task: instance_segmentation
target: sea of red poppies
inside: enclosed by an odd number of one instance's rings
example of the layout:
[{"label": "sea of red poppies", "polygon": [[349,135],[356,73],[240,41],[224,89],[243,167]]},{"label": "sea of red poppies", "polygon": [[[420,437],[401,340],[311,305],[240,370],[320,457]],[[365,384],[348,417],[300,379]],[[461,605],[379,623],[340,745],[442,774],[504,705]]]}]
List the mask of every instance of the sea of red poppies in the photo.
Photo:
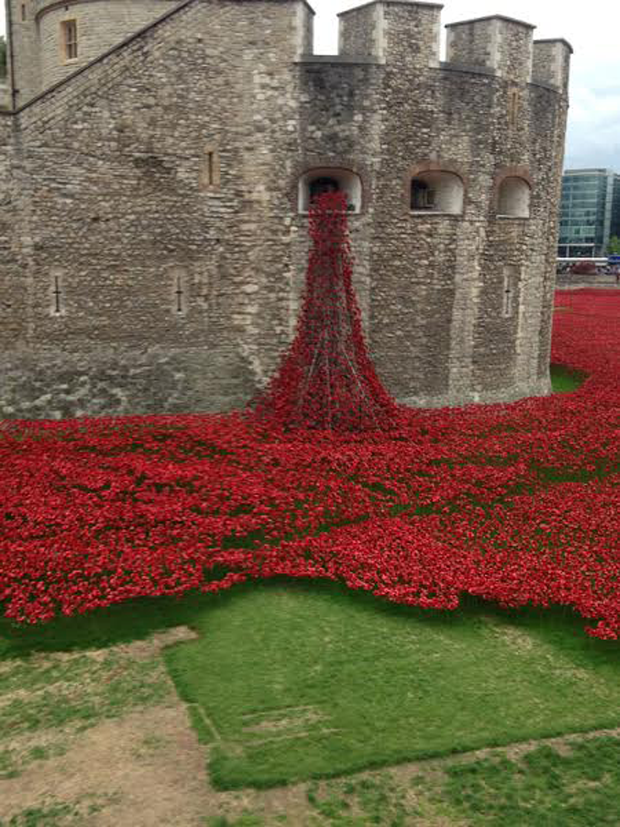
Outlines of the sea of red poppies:
[{"label": "sea of red poppies", "polygon": [[588,620],[587,633],[606,640],[620,638],[620,291],[585,290],[557,293],[552,361],[589,374],[579,391],[505,405],[422,411],[403,409],[399,428],[389,434],[346,436],[299,432],[279,433],[237,414],[6,422],[0,430],[0,604],[6,617],[20,623],[38,623],[143,596],[216,591],[248,579],[280,575],[333,579],[396,602],[436,609],[455,609],[466,593],[509,607],[567,605]]}]

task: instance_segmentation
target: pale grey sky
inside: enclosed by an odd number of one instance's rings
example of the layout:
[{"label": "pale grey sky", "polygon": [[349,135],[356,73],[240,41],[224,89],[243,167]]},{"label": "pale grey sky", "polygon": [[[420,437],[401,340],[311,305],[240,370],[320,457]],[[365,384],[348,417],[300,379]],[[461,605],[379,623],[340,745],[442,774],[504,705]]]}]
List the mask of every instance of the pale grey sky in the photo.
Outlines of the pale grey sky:
[{"label": "pale grey sky", "polygon": [[[620,27],[620,8],[609,0],[590,0],[586,3],[570,3],[565,0],[452,0],[446,0],[443,12],[443,23],[493,14],[501,14],[517,18],[536,25],[535,38],[564,38],[571,42],[575,51],[572,64],[571,105],[565,165],[569,167],[595,166],[613,168],[620,173],[620,45],[618,35]],[[337,53],[337,13],[361,4],[362,0],[309,0],[317,14],[315,24],[315,52],[321,54]],[[0,33],[4,30],[4,16],[0,14]]]}]

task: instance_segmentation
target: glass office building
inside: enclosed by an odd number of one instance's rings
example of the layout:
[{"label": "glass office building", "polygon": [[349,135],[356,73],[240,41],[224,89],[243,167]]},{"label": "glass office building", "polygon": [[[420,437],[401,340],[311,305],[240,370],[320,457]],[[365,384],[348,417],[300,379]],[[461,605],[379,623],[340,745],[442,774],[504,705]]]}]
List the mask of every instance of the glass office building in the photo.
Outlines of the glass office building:
[{"label": "glass office building", "polygon": [[620,236],[620,175],[606,169],[578,169],[566,171],[563,175],[558,256],[568,258],[573,257],[588,258],[603,257],[608,254],[609,239],[615,235]]}]

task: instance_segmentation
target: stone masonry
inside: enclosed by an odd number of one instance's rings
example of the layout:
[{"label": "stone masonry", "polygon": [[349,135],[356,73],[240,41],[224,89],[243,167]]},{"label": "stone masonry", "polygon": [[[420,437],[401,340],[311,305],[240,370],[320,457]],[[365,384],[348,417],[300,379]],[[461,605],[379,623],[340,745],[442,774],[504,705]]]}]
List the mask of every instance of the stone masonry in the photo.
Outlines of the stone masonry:
[{"label": "stone masonry", "polygon": [[[340,15],[340,55],[312,55],[312,10],[304,0],[51,0],[9,1],[11,109],[0,112],[0,418],[40,419],[220,411],[243,405],[270,377],[293,334],[304,283],[308,246],[304,190],[319,176],[333,176],[351,195],[350,225],[355,263],[354,281],[372,356],[381,379],[400,402],[426,406],[509,401],[550,392],[549,360],[558,210],[566,121],[570,45],[562,40],[534,41],[531,25],[499,16],[449,25],[447,63],[439,62],[440,5],[402,0],[376,0]],[[63,22],[77,21],[78,58],[63,62]],[[412,194],[417,187],[430,193],[421,209]]]}]

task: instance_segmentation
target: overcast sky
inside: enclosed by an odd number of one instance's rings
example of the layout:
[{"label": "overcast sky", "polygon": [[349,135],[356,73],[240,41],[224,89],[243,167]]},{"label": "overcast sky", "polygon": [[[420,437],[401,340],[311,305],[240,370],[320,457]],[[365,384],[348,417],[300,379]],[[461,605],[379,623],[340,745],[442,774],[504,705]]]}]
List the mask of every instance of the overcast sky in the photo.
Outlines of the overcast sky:
[{"label": "overcast sky", "polygon": [[[572,61],[570,113],[565,167],[608,167],[620,172],[620,9],[612,0],[590,0],[586,4],[564,0],[446,0],[443,12],[443,24],[491,14],[500,14],[517,18],[536,25],[535,38],[564,38],[571,43],[575,51]],[[363,0],[309,0],[316,12],[315,27],[315,52],[320,54],[337,53],[337,13],[362,4]],[[4,29],[4,16],[0,14],[0,32]]]}]

